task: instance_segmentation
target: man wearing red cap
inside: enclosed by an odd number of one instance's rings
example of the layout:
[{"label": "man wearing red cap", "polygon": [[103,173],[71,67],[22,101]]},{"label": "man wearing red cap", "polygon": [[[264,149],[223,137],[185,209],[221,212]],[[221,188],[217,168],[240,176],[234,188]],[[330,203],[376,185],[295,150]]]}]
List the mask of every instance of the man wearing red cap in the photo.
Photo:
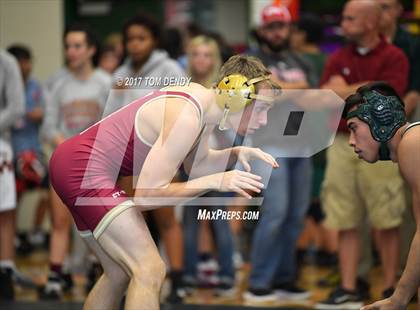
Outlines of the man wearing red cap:
[{"label": "man wearing red cap", "polygon": [[[268,186],[265,190],[261,216],[254,234],[251,255],[252,268],[249,280],[249,288],[243,297],[250,302],[259,302],[272,301],[280,299],[305,299],[309,297],[309,293],[295,286],[296,274],[295,254],[297,238],[300,234],[306,212],[309,205],[311,172],[311,162],[309,158],[278,158],[281,167],[272,172]],[[315,86],[316,76],[308,63],[287,49],[290,30],[291,17],[287,8],[283,6],[269,5],[263,9],[261,16],[261,24],[258,30],[262,44],[253,54],[262,60],[262,61],[272,73],[272,77],[283,89],[301,89]],[[265,147],[279,157],[280,150],[274,145],[265,145]],[[261,165],[256,164],[253,168],[263,175],[267,175]]]}]

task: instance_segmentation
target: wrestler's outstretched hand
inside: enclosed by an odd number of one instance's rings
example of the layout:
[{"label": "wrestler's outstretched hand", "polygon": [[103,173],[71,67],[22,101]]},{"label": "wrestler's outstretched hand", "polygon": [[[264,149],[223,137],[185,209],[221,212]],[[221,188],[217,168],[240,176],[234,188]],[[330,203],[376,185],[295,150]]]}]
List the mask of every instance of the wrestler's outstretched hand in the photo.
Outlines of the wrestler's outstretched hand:
[{"label": "wrestler's outstretched hand", "polygon": [[231,170],[223,173],[215,174],[216,180],[221,177],[220,183],[217,189],[222,192],[235,192],[242,196],[251,200],[252,196],[245,191],[247,190],[252,191],[259,194],[264,186],[264,184],[260,182],[262,177],[251,173],[238,170]]},{"label": "wrestler's outstretched hand", "polygon": [[398,303],[391,298],[386,298],[388,299],[381,300],[366,306],[362,307],[361,310],[402,310],[406,309],[406,306],[402,305],[403,304]]},{"label": "wrestler's outstretched hand", "polygon": [[242,164],[245,170],[245,171],[249,172],[251,171],[251,167],[249,163],[251,161],[256,159],[263,160],[274,168],[278,168],[279,166],[274,157],[258,148],[254,148],[241,146],[236,149],[238,161]]}]

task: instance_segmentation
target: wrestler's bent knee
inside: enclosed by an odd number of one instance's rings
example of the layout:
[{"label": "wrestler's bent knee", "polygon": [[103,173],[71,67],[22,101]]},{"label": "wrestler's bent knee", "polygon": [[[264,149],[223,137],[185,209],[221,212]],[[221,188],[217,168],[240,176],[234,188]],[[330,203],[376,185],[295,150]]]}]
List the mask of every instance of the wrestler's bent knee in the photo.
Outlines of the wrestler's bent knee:
[{"label": "wrestler's bent knee", "polygon": [[159,255],[158,257],[153,259],[149,259],[147,263],[143,263],[136,267],[132,269],[133,274],[133,278],[141,282],[145,285],[156,290],[159,290],[164,280],[166,273],[166,268],[165,264]]}]

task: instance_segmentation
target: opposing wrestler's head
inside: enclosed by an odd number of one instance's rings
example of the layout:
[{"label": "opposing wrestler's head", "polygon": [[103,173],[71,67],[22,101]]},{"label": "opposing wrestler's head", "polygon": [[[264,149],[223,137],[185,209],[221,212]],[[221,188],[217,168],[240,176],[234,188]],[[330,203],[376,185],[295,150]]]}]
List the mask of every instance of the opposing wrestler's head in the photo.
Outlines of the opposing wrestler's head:
[{"label": "opposing wrestler's head", "polygon": [[393,138],[399,128],[406,124],[406,120],[403,102],[395,90],[388,84],[384,82],[373,82],[360,87],[355,93],[347,98],[344,113],[350,133],[349,144],[359,156],[361,158],[368,162],[373,163],[379,160],[390,160],[390,153],[388,145],[389,141]]},{"label": "opposing wrestler's head", "polygon": [[219,129],[232,128],[236,129],[239,134],[243,135],[254,132],[261,127],[267,125],[267,113],[275,98],[274,94],[280,89],[278,85],[270,79],[270,71],[264,66],[260,60],[255,57],[240,55],[234,55],[222,66],[215,86],[216,96],[216,103],[223,111],[223,116],[220,122]]}]

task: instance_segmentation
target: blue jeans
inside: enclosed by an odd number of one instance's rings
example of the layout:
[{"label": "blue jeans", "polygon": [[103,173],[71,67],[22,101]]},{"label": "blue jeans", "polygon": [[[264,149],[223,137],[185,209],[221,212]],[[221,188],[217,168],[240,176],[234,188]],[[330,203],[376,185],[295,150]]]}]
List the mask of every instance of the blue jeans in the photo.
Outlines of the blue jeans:
[{"label": "blue jeans", "polygon": [[[204,207],[192,206],[187,206],[184,210],[183,222],[184,238],[184,249],[185,257],[184,261],[185,271],[185,275],[195,278],[197,274],[198,252],[198,229],[201,222],[197,220],[198,210]],[[209,223],[213,228],[215,240],[215,244],[217,248],[219,269],[219,276],[225,278],[234,279],[234,269],[232,257],[233,255],[233,239],[229,221],[220,219],[218,220],[210,220]],[[226,209],[226,207],[206,207],[207,210]]]},{"label": "blue jeans", "polygon": [[[264,199],[261,208],[260,217],[253,238],[251,253],[251,260],[252,268],[249,281],[249,287],[256,289],[269,289],[275,284],[289,283],[295,281],[296,271],[295,253],[297,240],[303,227],[305,215],[309,206],[310,196],[312,167],[310,158],[277,158],[280,167],[272,171],[271,178],[269,175],[271,167],[261,162],[255,162],[253,169],[255,173],[261,175],[264,183],[267,187],[264,193]],[[265,150],[270,153],[270,149]]]}]

